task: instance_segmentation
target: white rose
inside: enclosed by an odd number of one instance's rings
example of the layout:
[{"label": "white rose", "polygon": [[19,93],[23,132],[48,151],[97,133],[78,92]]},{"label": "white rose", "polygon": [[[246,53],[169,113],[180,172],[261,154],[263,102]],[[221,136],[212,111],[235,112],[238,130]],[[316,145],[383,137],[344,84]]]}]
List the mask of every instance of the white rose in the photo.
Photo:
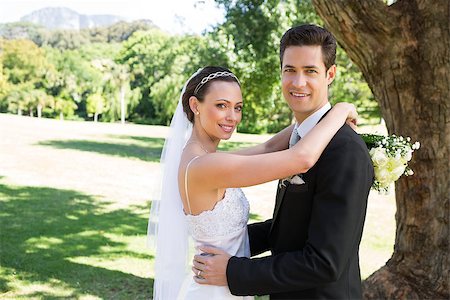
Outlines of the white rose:
[{"label": "white rose", "polygon": [[375,177],[377,181],[378,181],[381,188],[383,188],[388,187],[391,182],[390,177],[389,171],[385,168],[377,168],[377,167],[374,169],[375,173]]},{"label": "white rose", "polygon": [[392,181],[396,181],[400,176],[404,174],[406,166],[401,160],[394,158],[389,158],[387,164],[387,170],[390,175],[390,177]]},{"label": "white rose", "polygon": [[387,164],[388,158],[384,149],[385,148],[379,147],[375,147],[377,148],[372,148],[369,153],[373,162],[375,166],[382,167]]}]

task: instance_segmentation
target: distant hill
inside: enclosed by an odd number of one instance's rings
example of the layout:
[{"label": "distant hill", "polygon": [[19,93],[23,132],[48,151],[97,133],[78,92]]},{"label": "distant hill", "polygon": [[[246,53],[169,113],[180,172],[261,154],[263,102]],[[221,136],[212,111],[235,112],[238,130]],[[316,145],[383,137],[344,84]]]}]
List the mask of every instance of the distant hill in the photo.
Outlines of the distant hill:
[{"label": "distant hill", "polygon": [[61,49],[75,49],[90,43],[108,43],[121,42],[127,40],[135,31],[160,30],[149,20],[138,20],[131,22],[120,21],[111,25],[92,28],[74,29],[48,29],[38,24],[28,22],[0,23],[0,42],[2,38],[9,40],[20,39],[28,39],[33,41],[36,45],[41,46],[45,45]]},{"label": "distant hill", "polygon": [[84,15],[65,7],[48,7],[33,12],[21,18],[21,21],[28,22],[41,25],[46,28],[51,29],[81,29],[108,26],[123,20],[125,19],[121,17],[112,15]]}]

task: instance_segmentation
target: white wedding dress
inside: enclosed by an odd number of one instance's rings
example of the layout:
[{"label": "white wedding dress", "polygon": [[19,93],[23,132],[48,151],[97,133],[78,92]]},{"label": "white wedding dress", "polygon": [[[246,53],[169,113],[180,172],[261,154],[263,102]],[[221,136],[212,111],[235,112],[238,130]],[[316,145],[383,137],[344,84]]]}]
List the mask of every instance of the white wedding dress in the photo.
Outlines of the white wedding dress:
[{"label": "white wedding dress", "polygon": [[[227,188],[225,192],[224,198],[218,202],[212,210],[204,211],[198,215],[186,215],[189,232],[194,241],[195,246],[204,245],[210,245],[221,249],[233,256],[246,257],[250,257],[250,249],[247,228],[247,224],[249,216],[249,203],[242,190],[238,188]],[[231,294],[227,286],[221,286],[203,285],[196,283],[193,279],[194,273],[187,275],[184,281],[178,297],[179,300],[203,300],[242,299],[250,300],[254,297],[235,296]],[[186,170],[186,174],[189,167],[190,162]]]}]

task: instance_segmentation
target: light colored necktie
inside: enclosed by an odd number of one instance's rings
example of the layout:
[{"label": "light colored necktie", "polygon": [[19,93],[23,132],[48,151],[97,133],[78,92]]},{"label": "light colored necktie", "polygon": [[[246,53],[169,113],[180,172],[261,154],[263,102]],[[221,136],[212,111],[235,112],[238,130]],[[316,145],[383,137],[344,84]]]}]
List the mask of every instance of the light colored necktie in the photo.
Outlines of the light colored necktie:
[{"label": "light colored necktie", "polygon": [[299,137],[297,129],[299,127],[296,125],[293,130],[291,134],[291,136],[289,142],[289,148],[290,148],[296,144],[300,139],[300,135]]}]

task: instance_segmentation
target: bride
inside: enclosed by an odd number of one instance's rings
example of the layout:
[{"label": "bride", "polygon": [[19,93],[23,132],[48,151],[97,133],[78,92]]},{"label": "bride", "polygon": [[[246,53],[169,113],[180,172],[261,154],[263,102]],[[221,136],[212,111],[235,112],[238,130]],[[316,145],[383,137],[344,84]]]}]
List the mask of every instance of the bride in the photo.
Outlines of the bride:
[{"label": "bride", "polygon": [[[234,256],[248,257],[250,253],[247,230],[249,207],[247,200],[240,188],[259,184],[305,172],[314,165],[333,136],[344,123],[354,121],[357,115],[353,104],[338,103],[330,111],[308,134],[292,147],[288,147],[293,126],[288,127],[263,144],[231,153],[217,152],[219,141],[229,139],[241,120],[243,107],[243,101],[239,81],[236,76],[224,67],[206,67],[193,74],[184,87],[171,124],[171,132],[165,143],[161,159],[164,173],[161,186],[160,197],[153,201],[149,225],[149,234],[156,242],[155,275],[153,294],[154,299],[252,299],[252,297],[237,297],[232,295],[227,286],[198,285],[193,279],[188,264],[190,252],[189,237],[191,237],[195,246],[210,245],[221,249]],[[201,277],[201,271],[196,275]]]}]

